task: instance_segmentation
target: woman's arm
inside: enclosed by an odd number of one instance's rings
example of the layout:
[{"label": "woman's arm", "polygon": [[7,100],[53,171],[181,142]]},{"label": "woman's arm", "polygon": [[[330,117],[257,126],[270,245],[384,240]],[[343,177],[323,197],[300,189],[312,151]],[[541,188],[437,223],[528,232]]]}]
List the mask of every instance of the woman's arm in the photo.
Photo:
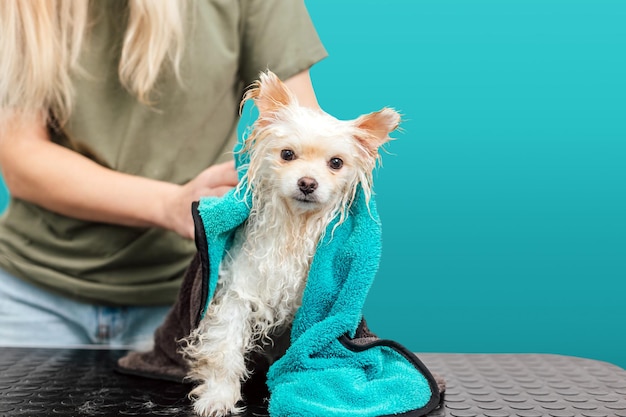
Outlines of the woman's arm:
[{"label": "woman's arm", "polygon": [[[86,221],[95,221],[137,227],[159,227],[174,231],[187,238],[193,238],[194,228],[191,213],[191,203],[203,196],[220,196],[237,184],[237,175],[233,162],[219,164],[208,168],[183,186],[118,172],[104,167],[81,155],[51,141],[45,124],[42,120],[28,125],[16,124],[4,130],[0,137],[0,167],[10,194],[14,197],[34,203],[54,212]],[[302,105],[319,108],[308,69],[288,79],[284,82],[296,95]]]},{"label": "woman's arm", "polygon": [[183,186],[122,173],[103,167],[75,152],[51,142],[45,124],[41,122],[7,129],[0,136],[0,167],[10,193],[13,197],[26,200],[61,214],[83,220],[104,222],[129,226],[148,227],[154,226],[172,230],[188,238],[193,238],[193,223],[190,213],[191,202],[207,195],[222,195],[238,182],[233,162],[212,166]]},{"label": "woman's arm", "polygon": [[284,81],[284,83],[296,96],[300,105],[315,108],[319,108],[319,106],[312,83],[309,70],[308,69],[295,75]]}]

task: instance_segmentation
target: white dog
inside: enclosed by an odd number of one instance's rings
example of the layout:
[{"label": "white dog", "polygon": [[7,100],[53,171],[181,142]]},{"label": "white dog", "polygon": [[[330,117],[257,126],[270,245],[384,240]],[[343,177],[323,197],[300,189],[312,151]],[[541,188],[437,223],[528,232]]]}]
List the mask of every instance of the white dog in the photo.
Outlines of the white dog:
[{"label": "white dog", "polygon": [[191,365],[189,377],[200,384],[191,392],[197,414],[214,417],[241,412],[241,385],[250,374],[245,361],[251,353],[261,351],[272,343],[272,339],[287,331],[300,304],[308,273],[317,245],[331,221],[338,216],[340,223],[347,215],[359,183],[368,200],[371,194],[372,171],[377,161],[379,146],[389,140],[388,134],[396,128],[400,120],[398,113],[388,108],[348,121],[341,121],[320,110],[299,106],[296,98],[272,72],[266,72],[247,92],[243,100],[253,99],[259,111],[259,116],[244,144],[244,150],[249,153],[250,161],[244,182],[252,198],[251,213],[244,225],[237,230],[232,248],[223,260],[215,295],[201,323],[185,341],[183,353]]}]

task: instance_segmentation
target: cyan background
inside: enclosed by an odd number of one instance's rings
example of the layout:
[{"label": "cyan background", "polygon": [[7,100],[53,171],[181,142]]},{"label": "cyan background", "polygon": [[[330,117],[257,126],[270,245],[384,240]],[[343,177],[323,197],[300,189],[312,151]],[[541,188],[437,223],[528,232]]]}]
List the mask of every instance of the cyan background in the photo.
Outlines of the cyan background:
[{"label": "cyan background", "polygon": [[615,0],[389,0],[308,0],[307,5],[331,57],[313,68],[314,81],[321,105],[330,113],[345,119],[389,105],[404,113],[403,131],[395,134],[376,179],[377,203],[383,224],[383,259],[364,312],[374,332],[401,342],[416,351],[453,352],[533,352],[567,354],[609,361],[626,367],[626,2]]},{"label": "cyan background", "polygon": [[[619,0],[386,0],[307,0],[308,9],[331,56],[314,67],[312,73],[320,104],[330,113],[345,120],[390,105],[404,114],[403,130],[396,133],[376,177],[377,204],[383,223],[383,259],[364,312],[372,329],[382,337],[395,339],[413,350],[427,352],[532,352],[565,354],[599,359],[626,366],[626,2]],[[0,185],[0,210],[6,203],[6,191]]]}]

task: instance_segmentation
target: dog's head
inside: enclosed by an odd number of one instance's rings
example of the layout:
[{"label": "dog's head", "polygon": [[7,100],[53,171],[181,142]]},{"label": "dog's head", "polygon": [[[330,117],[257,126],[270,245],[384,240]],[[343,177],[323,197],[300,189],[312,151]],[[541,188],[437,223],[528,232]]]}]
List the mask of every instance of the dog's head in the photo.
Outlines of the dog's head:
[{"label": "dog's head", "polygon": [[251,188],[265,194],[265,198],[279,199],[294,211],[299,213],[333,209],[349,206],[355,194],[357,185],[361,184],[367,199],[371,194],[371,183],[372,173],[379,155],[379,147],[390,139],[388,135],[399,125],[400,117],[396,111],[388,108],[348,121],[339,120],[320,110],[299,106],[296,98],[274,74],[269,72],[261,74],[260,78],[247,92],[243,100],[253,99],[259,111],[259,115],[244,146],[250,156],[248,179]]}]

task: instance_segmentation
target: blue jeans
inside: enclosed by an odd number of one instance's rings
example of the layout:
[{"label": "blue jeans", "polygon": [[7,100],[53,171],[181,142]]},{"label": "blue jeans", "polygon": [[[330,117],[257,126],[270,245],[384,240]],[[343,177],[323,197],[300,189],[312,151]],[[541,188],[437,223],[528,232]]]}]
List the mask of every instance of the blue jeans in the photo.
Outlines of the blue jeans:
[{"label": "blue jeans", "polygon": [[115,348],[147,349],[151,346],[155,330],[163,321],[171,306],[141,307],[114,307],[100,306],[74,300],[45,290],[19,279],[0,269],[0,346],[69,347],[100,345]]}]

